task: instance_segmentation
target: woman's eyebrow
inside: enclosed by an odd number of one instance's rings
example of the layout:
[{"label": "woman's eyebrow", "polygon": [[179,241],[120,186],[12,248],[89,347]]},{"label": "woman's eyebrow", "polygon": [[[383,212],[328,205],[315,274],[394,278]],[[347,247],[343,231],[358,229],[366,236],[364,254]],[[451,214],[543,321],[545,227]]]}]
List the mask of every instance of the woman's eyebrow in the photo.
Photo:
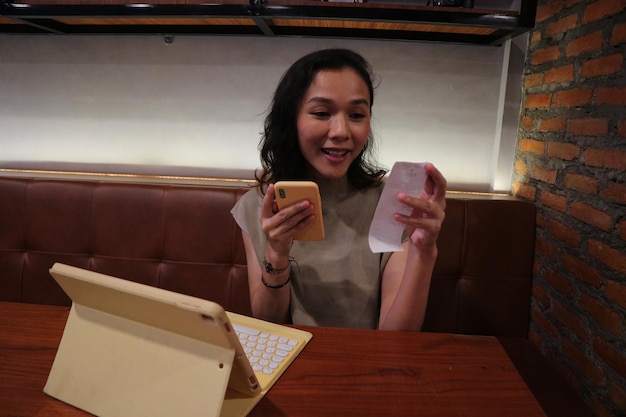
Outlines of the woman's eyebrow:
[{"label": "woman's eyebrow", "polygon": [[311,103],[315,102],[325,104],[333,103],[334,102],[330,99],[323,97],[315,96],[306,101],[308,102],[306,103]]},{"label": "woman's eyebrow", "polygon": [[[335,102],[331,99],[324,97],[319,96],[315,96],[306,101],[308,102],[306,103],[314,103],[331,104]],[[350,102],[351,105],[364,105],[369,106],[369,102],[367,99],[363,98],[357,98],[359,99],[355,99]]]}]

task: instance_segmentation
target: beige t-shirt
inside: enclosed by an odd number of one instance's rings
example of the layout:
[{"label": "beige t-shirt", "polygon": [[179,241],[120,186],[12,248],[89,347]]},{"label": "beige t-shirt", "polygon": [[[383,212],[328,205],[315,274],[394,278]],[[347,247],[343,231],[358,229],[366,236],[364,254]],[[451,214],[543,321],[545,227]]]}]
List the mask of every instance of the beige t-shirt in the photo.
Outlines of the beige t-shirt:
[{"label": "beige t-shirt", "polygon": [[[291,285],[291,316],[294,324],[358,328],[376,328],[378,324],[382,272],[391,253],[371,253],[368,242],[369,227],[383,187],[379,186],[365,190],[359,191],[349,186],[346,179],[318,183],[322,199],[322,208],[326,238],[321,241],[295,241],[290,254],[295,260]],[[232,213],[240,228],[251,236],[258,260],[262,262],[265,251],[266,238],[260,227],[259,214],[262,198],[257,188],[246,193],[233,208]]]}]

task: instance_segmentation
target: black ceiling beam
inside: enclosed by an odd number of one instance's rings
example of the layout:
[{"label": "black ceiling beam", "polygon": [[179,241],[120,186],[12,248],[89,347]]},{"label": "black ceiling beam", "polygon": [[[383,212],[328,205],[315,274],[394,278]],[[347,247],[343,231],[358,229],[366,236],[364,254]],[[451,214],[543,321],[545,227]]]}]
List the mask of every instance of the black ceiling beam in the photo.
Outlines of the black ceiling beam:
[{"label": "black ceiling beam", "polygon": [[87,4],[67,5],[52,5],[34,4],[27,7],[19,7],[8,2],[0,2],[0,16],[26,18],[51,18],[74,17],[128,17],[132,18],[151,17],[191,17],[251,17],[250,7],[245,4],[238,5],[230,4],[208,4],[204,5],[194,4],[182,4],[152,5],[145,7],[131,7],[131,5],[91,5]]},{"label": "black ceiling beam", "polygon": [[[125,5],[32,5],[21,7],[5,0],[0,3],[0,16],[12,18],[31,27],[27,29],[19,27],[24,25],[0,25],[0,31],[4,33],[141,33],[256,34],[268,36],[360,37],[371,39],[391,39],[402,40],[448,42],[499,45],[506,40],[530,30],[534,25],[537,0],[522,0],[520,14],[500,13],[453,7],[388,8],[361,4],[343,3],[322,3],[296,6],[267,4],[260,0],[251,0],[246,4],[158,4],[141,7]],[[266,19],[274,18],[318,20],[340,20],[474,27],[494,29],[494,34],[481,35],[399,30],[380,30],[312,27],[282,27],[268,25]],[[230,26],[192,25],[92,25],[66,25],[53,19],[81,18],[250,18],[257,26],[235,25]]]},{"label": "black ceiling beam", "polygon": [[0,15],[23,18],[56,17],[223,17],[301,18],[306,19],[347,19],[352,20],[455,25],[508,29],[529,28],[534,25],[534,17],[530,20],[517,15],[485,13],[479,13],[470,9],[458,8],[430,8],[412,9],[347,6],[330,6],[320,5],[290,6],[252,3],[248,4],[183,4],[151,5],[147,7],[131,7],[127,5],[29,5],[29,7],[17,7],[7,2],[0,3]]}]

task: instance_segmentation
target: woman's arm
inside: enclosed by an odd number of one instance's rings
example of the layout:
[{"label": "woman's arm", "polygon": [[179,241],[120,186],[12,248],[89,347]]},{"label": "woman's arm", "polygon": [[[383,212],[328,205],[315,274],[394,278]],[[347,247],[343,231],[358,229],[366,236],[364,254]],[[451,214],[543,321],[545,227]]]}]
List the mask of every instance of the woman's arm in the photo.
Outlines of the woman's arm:
[{"label": "woman's arm", "polygon": [[423,323],[427,304],[432,272],[437,255],[437,247],[430,251],[421,253],[407,242],[403,244],[404,252],[394,252],[388,261],[383,273],[382,284],[382,298],[379,325],[379,329],[390,330],[421,330]]},{"label": "woman's arm", "polygon": [[403,244],[404,252],[394,252],[390,257],[383,272],[381,291],[381,308],[378,328],[392,330],[420,330],[424,320],[432,274],[438,253],[436,242],[445,214],[445,200],[446,180],[430,163],[426,168],[428,176],[424,194],[418,198],[402,194],[398,194],[398,199],[413,208],[410,217],[397,214],[393,218],[406,225],[408,240]]},{"label": "woman's arm", "polygon": [[270,275],[264,271],[255,253],[252,241],[249,235],[244,232],[242,232],[246,253],[249,289],[252,313],[254,317],[278,323],[286,323],[289,319],[290,293],[290,283],[280,288],[269,288],[264,285],[261,276],[270,285],[278,286],[287,281],[291,272],[289,267],[284,273]]},{"label": "woman's arm", "polygon": [[302,201],[278,211],[275,201],[274,188],[273,183],[268,188],[263,200],[259,220],[262,230],[266,237],[266,245],[262,262],[258,258],[255,252],[251,237],[242,231],[246,254],[251,305],[253,316],[266,320],[281,323],[289,320],[291,266],[289,256],[294,234],[309,224],[314,220],[312,203],[306,201]]}]

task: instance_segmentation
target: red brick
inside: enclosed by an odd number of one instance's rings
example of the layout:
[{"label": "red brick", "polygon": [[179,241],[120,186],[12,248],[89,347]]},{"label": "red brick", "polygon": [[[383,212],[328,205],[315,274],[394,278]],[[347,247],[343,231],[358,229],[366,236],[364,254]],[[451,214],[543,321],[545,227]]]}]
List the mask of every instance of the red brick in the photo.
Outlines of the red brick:
[{"label": "red brick", "polygon": [[528,88],[538,86],[542,84],[543,84],[543,80],[544,74],[542,73],[536,73],[534,74],[529,74],[524,77],[524,87]]},{"label": "red brick", "polygon": [[626,389],[621,387],[616,384],[611,384],[608,388],[609,397],[616,406],[617,410],[626,410]]},{"label": "red brick", "polygon": [[532,65],[538,65],[553,61],[559,59],[561,55],[559,50],[557,46],[553,46],[542,49],[536,50],[532,55]]},{"label": "red brick", "polygon": [[541,31],[537,30],[532,30],[534,31],[531,31],[530,41],[530,45],[534,45],[533,46],[540,42],[542,40],[542,36]]},{"label": "red brick", "polygon": [[600,396],[596,395],[592,395],[585,400],[594,417],[616,417],[615,413],[611,411],[606,407],[608,403],[604,402]]},{"label": "red brick", "polygon": [[562,343],[563,353],[574,365],[576,369],[580,371],[596,385],[603,385],[605,382],[605,375],[601,368],[591,361],[589,357],[568,340],[564,340]]},{"label": "red brick", "polygon": [[589,166],[608,168],[626,171],[626,152],[621,151],[598,149],[588,149],[584,151],[583,156],[584,163]]},{"label": "red brick", "polygon": [[579,233],[572,229],[554,220],[549,221],[549,230],[551,235],[557,239],[567,244],[572,247],[576,248],[580,246],[581,241],[581,237]]},{"label": "red brick", "polygon": [[614,26],[613,28],[611,36],[611,44],[612,46],[616,46],[618,45],[626,42],[626,23],[625,23]]},{"label": "red brick", "polygon": [[550,107],[552,96],[551,94],[528,94],[525,99],[525,108],[546,108]]},{"label": "red brick", "polygon": [[543,230],[545,230],[546,229],[547,221],[546,217],[541,211],[537,211],[536,216],[536,225],[539,230],[539,228]]},{"label": "red brick", "polygon": [[527,172],[527,166],[524,162],[520,160],[516,160],[514,166],[515,172],[519,173],[520,175],[525,176]]},{"label": "red brick", "polygon": [[546,32],[548,36],[553,36],[557,34],[565,32],[576,27],[578,21],[578,17],[575,13],[570,15],[562,18],[555,22],[548,25],[547,26]]},{"label": "red brick", "polygon": [[[529,328],[528,338],[532,345],[536,347],[537,349],[541,351],[541,347],[543,346],[543,341],[532,327]],[[532,311],[531,313],[531,318],[532,316]]]},{"label": "red brick", "polygon": [[[572,387],[575,392],[582,392],[582,386],[581,388],[582,379],[578,376],[580,372],[573,373],[571,368],[567,361],[564,361],[563,358],[562,347],[558,352],[546,350],[546,357],[549,361],[556,368],[558,373],[563,376],[566,381],[570,387]],[[601,416],[593,416],[596,417],[603,417]],[[563,415],[558,417],[564,417]]]},{"label": "red brick", "polygon": [[598,0],[587,5],[584,11],[583,18],[583,22],[584,24],[616,14],[623,10],[626,6],[626,0]]},{"label": "red brick", "polygon": [[593,93],[593,89],[589,88],[580,88],[578,89],[567,90],[561,91],[556,93],[554,97],[554,105],[558,107],[569,107],[582,106],[586,105],[591,104],[592,100]]},{"label": "red brick", "polygon": [[626,185],[624,184],[613,182],[609,182],[606,186],[602,194],[603,197],[607,200],[613,201],[622,205],[626,205]]},{"label": "red brick", "polygon": [[602,360],[619,374],[623,376],[626,375],[626,357],[624,356],[624,352],[620,352],[620,350],[606,340],[598,336],[594,337],[593,345],[594,349],[598,355]]},{"label": "red brick", "polygon": [[619,105],[623,106],[626,105],[626,87],[622,88],[598,88],[596,91],[595,104],[606,104],[619,106]]},{"label": "red brick", "polygon": [[525,152],[535,153],[536,154],[543,155],[545,151],[545,142],[529,139],[521,139],[519,147],[520,151]]},{"label": "red brick", "polygon": [[566,187],[586,194],[598,194],[599,181],[597,178],[589,177],[589,176],[572,173],[567,173],[564,179],[564,183]]},{"label": "red brick", "polygon": [[531,117],[525,116],[527,117],[523,117],[522,122],[522,128],[525,130],[530,130],[534,129],[534,119]]},{"label": "red brick", "polygon": [[576,56],[582,53],[593,51],[600,50],[602,49],[603,41],[604,37],[602,31],[597,31],[586,36],[572,40],[566,47],[565,52],[568,57]]},{"label": "red brick", "polygon": [[550,184],[555,184],[557,176],[557,170],[553,169],[546,168],[535,165],[530,167],[530,177]]},{"label": "red brick", "polygon": [[626,220],[624,220],[620,222],[618,226],[618,233],[621,239],[625,241],[626,241]]},{"label": "red brick", "polygon": [[572,119],[568,120],[568,126],[567,131],[575,135],[586,136],[600,136],[607,135],[608,133],[609,122],[608,119],[599,119],[588,118],[584,119]]},{"label": "red brick", "polygon": [[570,161],[576,159],[580,151],[580,146],[568,143],[556,142],[548,142],[547,156],[552,158],[556,158]]},{"label": "red brick", "polygon": [[591,256],[599,260],[613,269],[623,274],[626,274],[626,253],[612,248],[599,241],[590,239],[588,242],[588,251]]},{"label": "red brick", "polygon": [[557,328],[543,315],[534,308],[531,312],[531,316],[532,322],[536,324],[540,328],[548,335],[550,339],[554,339],[558,338],[559,333]]},{"label": "red brick", "polygon": [[566,127],[566,123],[567,123],[566,119],[562,117],[557,117],[559,118],[555,118],[540,120],[539,125],[539,131],[543,132],[560,131],[564,131]]},{"label": "red brick", "polygon": [[570,211],[570,215],[575,218],[590,225],[597,227],[607,232],[611,227],[613,223],[612,217],[603,211],[584,203],[575,202],[571,204]]},{"label": "red brick", "polygon": [[608,280],[606,284],[605,291],[604,293],[607,299],[617,304],[626,309],[626,286],[618,281]]},{"label": "red brick", "polygon": [[595,288],[599,289],[602,285],[602,276],[600,272],[590,265],[578,258],[567,254],[565,254],[562,259],[562,266],[580,280],[587,283]]},{"label": "red brick", "polygon": [[622,120],[618,125],[617,134],[622,137],[626,137],[626,120]]},{"label": "red brick", "polygon": [[553,270],[547,269],[545,272],[545,279],[549,287],[568,298],[574,297],[575,293],[573,288],[570,282],[560,274]]},{"label": "red brick", "polygon": [[562,8],[562,2],[559,0],[552,0],[545,4],[541,5],[537,7],[536,22],[540,22],[550,18],[558,13]]},{"label": "red brick", "polygon": [[542,254],[551,260],[556,260],[558,257],[558,253],[559,251],[557,247],[546,241],[542,239],[538,238],[536,244],[536,252]]},{"label": "red brick", "polygon": [[542,306],[542,308],[549,308],[550,304],[550,297],[542,287],[535,282],[533,282],[531,289],[531,295],[535,298],[536,302]]},{"label": "red brick", "polygon": [[580,70],[580,75],[584,77],[594,77],[615,74],[622,70],[623,56],[621,53],[586,61],[582,66]]},{"label": "red brick", "polygon": [[605,305],[590,296],[586,294],[582,294],[580,300],[580,306],[586,311],[601,325],[616,336],[621,336],[625,330],[623,321],[621,317],[617,312],[610,309]]},{"label": "red brick", "polygon": [[544,83],[546,84],[555,83],[570,82],[574,80],[574,65],[568,65],[566,66],[557,68],[549,70],[545,74]]},{"label": "red brick", "polygon": [[513,194],[518,197],[531,201],[535,201],[536,197],[536,188],[524,183],[516,182],[513,185]]},{"label": "red brick", "polygon": [[565,213],[567,206],[567,201],[566,197],[554,194],[547,191],[541,191],[540,200],[541,204],[560,212]]},{"label": "red brick", "polygon": [[583,341],[586,341],[590,339],[590,333],[583,320],[579,315],[573,312],[554,299],[552,299],[552,303],[551,309],[556,318]]}]

